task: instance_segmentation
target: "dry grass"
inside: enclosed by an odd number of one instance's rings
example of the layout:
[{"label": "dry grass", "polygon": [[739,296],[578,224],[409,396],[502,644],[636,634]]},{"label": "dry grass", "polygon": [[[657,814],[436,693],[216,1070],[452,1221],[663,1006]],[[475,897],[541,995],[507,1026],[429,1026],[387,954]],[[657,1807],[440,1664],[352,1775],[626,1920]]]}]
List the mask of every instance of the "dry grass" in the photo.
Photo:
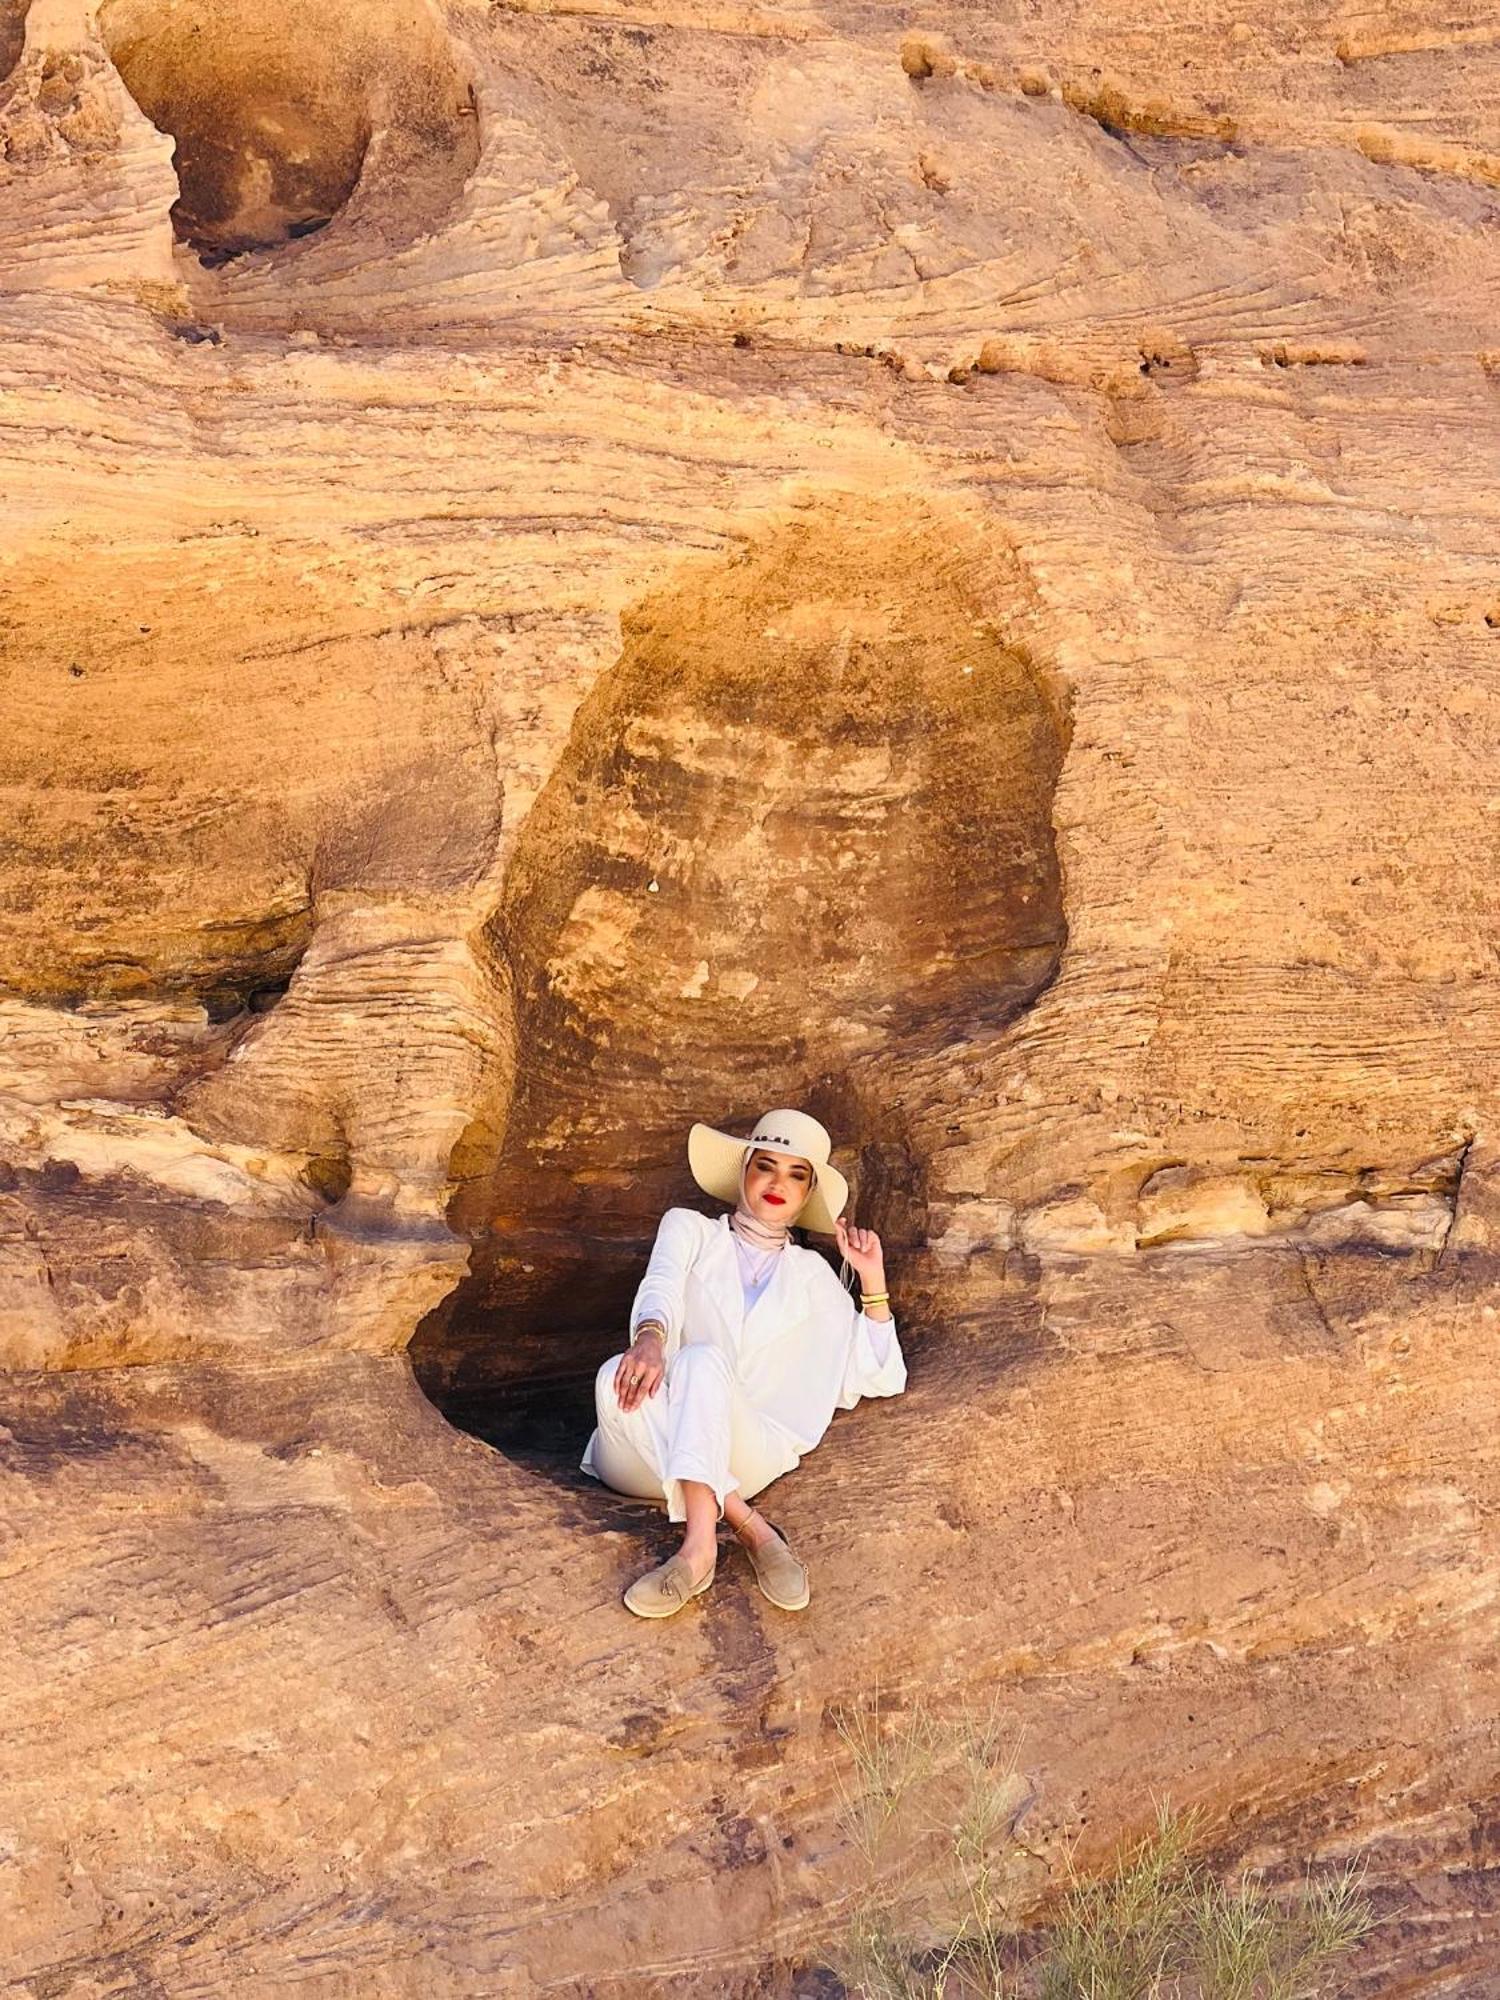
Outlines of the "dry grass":
[{"label": "dry grass", "polygon": [[1069,1883],[1040,1948],[1021,1964],[1019,1911],[1036,1899],[1040,1864],[1017,1831],[1035,1798],[993,1705],[988,1714],[940,1718],[921,1697],[890,1724],[877,1692],[869,1704],[834,1718],[853,1759],[853,1781],[843,1784],[841,1826],[863,1861],[867,1884],[826,1962],[858,2000],[1324,2000],[1336,1990],[1336,1965],[1374,1922],[1352,1865],[1280,1897],[1248,1876],[1232,1889],[1192,1857],[1203,1821],[1197,1809],[1178,1816],[1160,1801],[1154,1831],[1121,1851],[1106,1876],[1082,1879],[1068,1856]]}]

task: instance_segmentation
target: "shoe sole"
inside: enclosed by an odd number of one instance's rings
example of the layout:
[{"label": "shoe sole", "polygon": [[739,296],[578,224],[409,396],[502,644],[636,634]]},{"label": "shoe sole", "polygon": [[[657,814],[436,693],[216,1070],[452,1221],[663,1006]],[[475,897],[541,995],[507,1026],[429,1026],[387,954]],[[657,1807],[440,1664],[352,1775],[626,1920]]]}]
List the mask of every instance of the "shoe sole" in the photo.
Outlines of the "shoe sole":
[{"label": "shoe sole", "polygon": [[622,1603],[635,1615],[646,1618],[661,1618],[673,1616],[685,1608],[685,1603],[706,1591],[713,1583],[716,1572],[716,1565],[703,1580],[690,1591],[688,1599],[668,1607],[646,1609],[630,1603],[628,1593],[622,1594]]}]

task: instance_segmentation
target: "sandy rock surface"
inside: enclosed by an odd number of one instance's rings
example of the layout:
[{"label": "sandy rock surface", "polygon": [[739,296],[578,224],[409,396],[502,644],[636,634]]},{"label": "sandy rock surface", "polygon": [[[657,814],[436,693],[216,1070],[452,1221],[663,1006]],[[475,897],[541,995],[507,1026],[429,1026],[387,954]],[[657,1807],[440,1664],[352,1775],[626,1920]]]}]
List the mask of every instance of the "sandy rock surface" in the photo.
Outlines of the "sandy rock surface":
[{"label": "sandy rock surface", "polygon": [[[1498,1000],[1493,880],[1500,821],[1500,588],[1488,498],[1500,483],[1500,156],[1495,23],[1479,7],[918,10],[356,0],[0,0],[0,1312],[4,1746],[0,1753],[0,1993],[58,2000],[121,1994],[792,1996],[858,1879],[836,1825],[839,1703],[1000,1696],[1037,1796],[1022,1830],[1041,1918],[1070,1838],[1089,1863],[1150,1823],[1153,1792],[1210,1812],[1216,1861],[1282,1878],[1367,1853],[1379,1924],[1354,1961],[1352,1995],[1497,1995]],[[661,1208],[697,1196],[681,1151],[692,1118],[732,1127],[784,1102],[820,1115],[886,1255],[912,1386],[851,1413],[765,1503],[812,1567],[810,1610],[778,1614],[729,1545],[714,1590],[667,1624],[632,1620],[619,1591],[671,1546],[663,1518],[580,1475],[594,1369],[614,1350]]]}]

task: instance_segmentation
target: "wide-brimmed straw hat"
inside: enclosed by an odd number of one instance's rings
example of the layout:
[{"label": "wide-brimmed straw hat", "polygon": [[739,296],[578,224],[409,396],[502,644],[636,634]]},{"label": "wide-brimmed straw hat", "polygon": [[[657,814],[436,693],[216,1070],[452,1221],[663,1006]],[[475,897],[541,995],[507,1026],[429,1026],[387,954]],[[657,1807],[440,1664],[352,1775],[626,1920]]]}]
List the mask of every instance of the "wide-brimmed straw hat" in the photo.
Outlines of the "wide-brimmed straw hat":
[{"label": "wide-brimmed straw hat", "polygon": [[739,1201],[741,1168],[748,1151],[765,1149],[802,1158],[812,1166],[815,1181],[795,1219],[795,1225],[819,1233],[834,1234],[834,1222],[846,1204],[849,1190],[847,1180],[829,1163],[831,1140],[823,1125],[808,1114],[791,1108],[764,1112],[749,1135],[736,1136],[696,1121],[690,1128],[687,1143],[689,1165],[697,1183],[706,1192],[733,1205]]}]

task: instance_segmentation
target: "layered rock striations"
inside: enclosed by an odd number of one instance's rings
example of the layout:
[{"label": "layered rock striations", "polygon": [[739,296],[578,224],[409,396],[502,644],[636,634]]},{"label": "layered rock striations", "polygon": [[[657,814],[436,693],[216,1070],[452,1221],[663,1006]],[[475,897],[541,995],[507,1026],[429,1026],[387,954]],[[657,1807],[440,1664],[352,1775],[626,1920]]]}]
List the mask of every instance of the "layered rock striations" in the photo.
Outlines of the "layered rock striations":
[{"label": "layered rock striations", "polygon": [[[1494,923],[1500,598],[1486,499],[1500,475],[1495,35],[1482,10],[1000,10],[23,0],[0,6],[0,791],[0,1463],[5,1579],[0,1992],[791,1995],[857,1886],[836,1822],[840,1703],[999,1697],[1033,1781],[1027,1919],[1044,1920],[1068,1843],[1100,1865],[1163,1793],[1207,1808],[1215,1861],[1277,1874],[1365,1854],[1379,1923],[1353,1962],[1353,1994],[1500,1994],[1495,1866],[1497,1046]],[[713,1593],[665,1626],[632,1621],[618,1593],[667,1544],[664,1521],[579,1475],[593,1369],[613,1350],[661,1208],[697,1196],[681,1148],[693,1117],[730,1127],[781,1101],[815,1110],[883,1241],[912,1374],[905,1397],[844,1414],[774,1501],[815,1579],[807,1614],[776,1614],[728,1549]]]}]

